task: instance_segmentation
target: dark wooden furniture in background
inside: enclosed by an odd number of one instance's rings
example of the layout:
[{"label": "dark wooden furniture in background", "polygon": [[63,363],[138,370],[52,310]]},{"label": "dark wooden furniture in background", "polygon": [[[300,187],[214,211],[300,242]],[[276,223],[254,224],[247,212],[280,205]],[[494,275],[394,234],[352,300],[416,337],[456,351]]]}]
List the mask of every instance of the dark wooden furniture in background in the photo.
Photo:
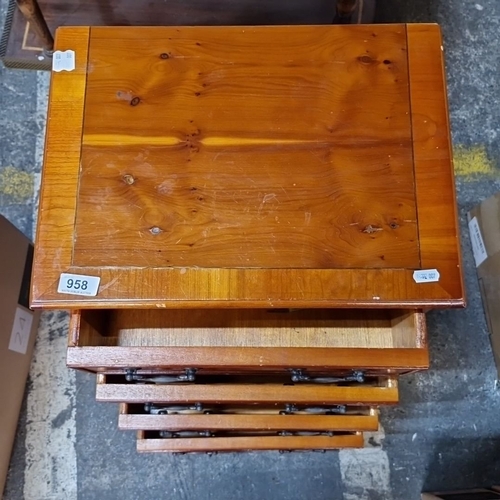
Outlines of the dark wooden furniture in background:
[{"label": "dark wooden furniture in background", "polygon": [[60,26],[109,26],[236,25],[313,24],[329,24],[333,22],[343,24],[373,22],[375,10],[375,0],[331,0],[327,2],[320,0],[274,0],[270,2],[263,0],[170,0],[167,5],[161,1],[145,2],[126,0],[109,0],[105,2],[97,0],[10,0],[6,21],[0,47],[0,58],[7,67],[16,68],[49,70],[52,64],[51,55],[53,44],[52,33]]},{"label": "dark wooden furniture in background", "polygon": [[[97,399],[121,403],[120,428],[138,430],[139,451],[331,448],[363,445],[361,433],[376,425],[378,405],[398,403],[397,376],[429,366],[424,308],[464,306],[464,300],[440,33],[436,25],[359,26],[102,28],[61,28],[56,35],[56,49],[76,51],[76,70],[53,73],[33,278],[32,307],[71,309],[68,366],[98,372]],[[57,292],[61,272],[101,277],[97,296],[72,295]],[[416,281],[414,271],[436,269],[440,278],[426,283]]]}]

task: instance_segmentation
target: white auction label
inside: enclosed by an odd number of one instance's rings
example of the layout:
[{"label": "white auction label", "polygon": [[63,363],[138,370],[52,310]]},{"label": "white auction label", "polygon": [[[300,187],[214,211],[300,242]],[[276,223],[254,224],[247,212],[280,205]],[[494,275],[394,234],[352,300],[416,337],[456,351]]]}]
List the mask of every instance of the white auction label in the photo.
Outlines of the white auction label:
[{"label": "white auction label", "polygon": [[488,256],[482,236],[480,228],[476,217],[474,217],[468,222],[469,228],[470,236],[476,267],[486,260]]},{"label": "white auction label", "polygon": [[63,273],[60,276],[58,288],[58,293],[62,293],[78,295],[92,296],[96,296],[98,292],[100,280],[100,277],[82,275]]},{"label": "white auction label", "polygon": [[33,313],[24,309],[24,308],[17,306],[9,344],[9,350],[17,352],[21,354],[26,354],[29,342],[33,318]]},{"label": "white auction label", "polygon": [[440,275],[437,269],[430,269],[426,270],[418,270],[413,272],[413,278],[416,283],[425,283],[438,282],[440,278]]},{"label": "white auction label", "polygon": [[75,68],[75,52],[72,50],[67,50],[65,51],[55,51],[53,54],[53,62],[52,67],[53,71],[58,72],[65,70],[66,71],[73,71]]}]

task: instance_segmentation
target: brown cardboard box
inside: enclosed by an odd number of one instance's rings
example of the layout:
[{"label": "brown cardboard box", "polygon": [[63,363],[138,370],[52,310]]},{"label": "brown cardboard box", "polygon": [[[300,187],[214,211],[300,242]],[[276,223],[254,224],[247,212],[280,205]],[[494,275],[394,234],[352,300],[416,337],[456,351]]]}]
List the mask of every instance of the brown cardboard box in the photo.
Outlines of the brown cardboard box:
[{"label": "brown cardboard box", "polygon": [[472,209],[468,215],[471,240],[484,307],[489,329],[491,342],[496,365],[500,377],[500,192]]},{"label": "brown cardboard box", "polygon": [[33,249],[30,240],[0,215],[0,430],[0,496],[4,489],[12,449],[29,369],[39,321],[40,313],[28,309]]}]

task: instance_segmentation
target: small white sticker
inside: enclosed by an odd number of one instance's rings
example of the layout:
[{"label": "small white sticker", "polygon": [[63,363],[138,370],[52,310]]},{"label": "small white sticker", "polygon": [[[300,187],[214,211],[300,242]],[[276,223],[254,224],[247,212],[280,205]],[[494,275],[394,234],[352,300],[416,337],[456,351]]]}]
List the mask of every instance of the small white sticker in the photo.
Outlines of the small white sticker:
[{"label": "small white sticker", "polygon": [[437,269],[429,269],[427,270],[418,270],[413,272],[413,278],[416,283],[422,283],[439,282],[440,275]]},{"label": "small white sticker", "polygon": [[21,307],[17,307],[14,319],[9,345],[9,350],[17,352],[21,354],[26,354],[29,342],[33,318],[33,314],[29,311],[26,310]]},{"label": "small white sticker", "polygon": [[65,51],[55,51],[53,54],[53,62],[52,67],[53,71],[58,72],[65,70],[66,71],[73,71],[75,68],[75,52],[72,50],[67,50]]},{"label": "small white sticker", "polygon": [[476,217],[473,217],[469,222],[469,228],[470,236],[475,262],[477,267],[486,260],[488,256],[486,250],[484,243],[479,225]]},{"label": "small white sticker", "polygon": [[78,295],[93,296],[97,296],[100,281],[100,277],[73,274],[61,273],[57,293],[62,293]]}]

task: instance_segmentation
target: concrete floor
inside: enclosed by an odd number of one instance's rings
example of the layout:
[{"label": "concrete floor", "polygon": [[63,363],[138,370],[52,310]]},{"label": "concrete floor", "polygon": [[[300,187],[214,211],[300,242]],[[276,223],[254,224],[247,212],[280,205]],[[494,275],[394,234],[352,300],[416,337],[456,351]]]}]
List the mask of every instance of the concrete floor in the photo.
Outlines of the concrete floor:
[{"label": "concrete floor", "polygon": [[[67,317],[63,312],[45,313],[41,326],[5,494],[7,500],[58,500],[192,498],[200,500],[215,498],[275,499],[416,500],[423,490],[466,488],[500,483],[500,397],[466,226],[466,210],[500,189],[498,132],[500,127],[500,0],[379,0],[378,21],[439,22],[443,27],[448,74],[450,102],[468,303],[466,310],[429,312],[428,319],[432,365],[428,372],[407,376],[401,380],[401,404],[396,408],[383,410],[381,431],[369,437],[365,450],[321,453],[255,453],[210,455],[136,455],[133,434],[116,431],[117,408],[94,402],[95,380],[92,375],[67,371],[64,364]],[[14,71],[1,68],[0,73],[0,211],[28,235],[32,236],[43,143],[48,74]],[[5,11],[5,0],[0,1],[2,19]]]}]

